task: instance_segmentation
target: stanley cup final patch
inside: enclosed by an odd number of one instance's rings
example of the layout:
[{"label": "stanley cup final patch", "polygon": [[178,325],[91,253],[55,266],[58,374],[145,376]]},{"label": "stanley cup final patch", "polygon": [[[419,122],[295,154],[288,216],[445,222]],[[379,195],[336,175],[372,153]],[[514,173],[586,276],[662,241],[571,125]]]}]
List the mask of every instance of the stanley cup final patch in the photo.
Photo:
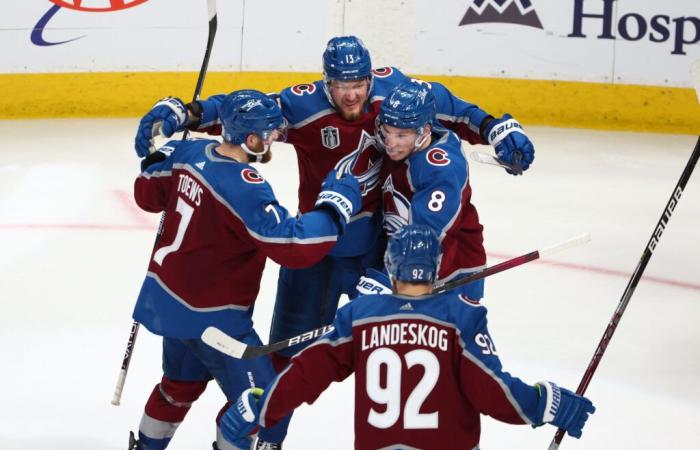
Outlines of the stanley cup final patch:
[{"label": "stanley cup final patch", "polygon": [[323,146],[329,149],[334,149],[338,147],[340,143],[339,140],[339,129],[336,127],[328,126],[321,129],[321,133],[322,141]]}]

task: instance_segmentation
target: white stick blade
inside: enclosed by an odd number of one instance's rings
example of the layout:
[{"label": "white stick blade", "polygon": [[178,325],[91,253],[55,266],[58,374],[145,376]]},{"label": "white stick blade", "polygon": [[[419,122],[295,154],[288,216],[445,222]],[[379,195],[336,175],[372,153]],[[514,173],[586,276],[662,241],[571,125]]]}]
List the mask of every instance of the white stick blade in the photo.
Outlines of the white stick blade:
[{"label": "white stick blade", "polygon": [[472,151],[469,155],[472,160],[480,163],[494,165],[499,167],[503,167],[505,168],[495,156],[482,152],[476,151]]},{"label": "white stick blade", "polygon": [[231,337],[217,328],[215,327],[209,327],[202,333],[201,337],[202,341],[211,347],[227,355],[240,359],[247,347],[247,345]]},{"label": "white stick blade", "polygon": [[591,239],[590,233],[583,233],[560,243],[537,251],[541,258],[570,248],[576,246],[589,242]]}]

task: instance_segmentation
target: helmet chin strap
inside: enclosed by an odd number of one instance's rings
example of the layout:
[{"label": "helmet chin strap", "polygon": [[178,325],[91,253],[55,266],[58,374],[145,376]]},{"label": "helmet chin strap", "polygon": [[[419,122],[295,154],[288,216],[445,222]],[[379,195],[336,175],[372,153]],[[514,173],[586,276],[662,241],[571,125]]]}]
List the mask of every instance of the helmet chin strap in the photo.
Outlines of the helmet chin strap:
[{"label": "helmet chin strap", "polygon": [[426,127],[422,127],[421,130],[422,134],[419,133],[419,135],[416,140],[414,146],[412,153],[421,149],[421,147],[425,144],[426,140],[430,137],[430,132],[424,132],[426,131]]},{"label": "helmet chin strap", "polygon": [[239,145],[249,157],[249,162],[261,162],[264,155],[269,151],[270,145],[265,143],[263,147],[264,148],[263,152],[259,153],[253,152],[244,142]]}]

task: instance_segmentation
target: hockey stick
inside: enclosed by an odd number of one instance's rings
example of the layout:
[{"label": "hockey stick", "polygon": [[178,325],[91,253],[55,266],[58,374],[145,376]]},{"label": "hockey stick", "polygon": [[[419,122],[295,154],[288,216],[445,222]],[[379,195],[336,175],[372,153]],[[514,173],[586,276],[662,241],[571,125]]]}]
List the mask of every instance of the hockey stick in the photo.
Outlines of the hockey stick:
[{"label": "hockey stick", "polygon": [[[194,102],[199,100],[204,81],[207,71],[214,40],[216,34],[218,22],[217,21],[216,0],[207,0],[208,14],[208,35],[205,53],[198,77],[196,86],[192,101]],[[186,140],[189,131],[186,127],[182,139]]]},{"label": "hockey stick", "polygon": [[480,163],[492,165],[507,169],[513,172],[518,175],[522,175],[523,170],[521,164],[510,164],[500,159],[493,155],[483,152],[475,151],[470,153],[470,158],[475,161]]},{"label": "hockey stick", "polygon": [[[627,285],[620,301],[610,321],[607,326],[576,391],[579,396],[584,394],[609,344],[650,259],[679,201],[687,183],[700,157],[700,138],[699,138],[686,166],[667,203],[658,222]],[[691,70],[696,91],[700,102],[700,60],[694,63]],[[565,435],[565,430],[559,428],[550,444],[549,450],[557,450]]]},{"label": "hockey stick", "polygon": [[[332,325],[327,325],[323,327],[308,331],[300,335],[272,344],[260,346],[250,346],[235,339],[215,327],[208,327],[203,333],[201,337],[206,344],[230,356],[240,359],[250,359],[269,354],[318,337],[334,329]],[[587,232],[559,244],[522,255],[496,265],[473,273],[468,276],[434,288],[433,294],[439,294],[455,288],[526,263],[590,241],[590,236]]]},{"label": "hockey stick", "polygon": [[[208,35],[204,59],[199,74],[193,98],[196,102],[199,98],[208,66],[209,59],[212,51],[214,38],[216,34],[217,26],[216,0],[207,0],[208,16]],[[116,406],[120,406],[120,401],[133,350],[140,325],[137,321],[133,321],[120,371],[111,403]],[[165,217],[165,212],[161,216],[154,246],[156,246],[162,234]],[[188,130],[186,128],[182,140],[186,139]]]}]

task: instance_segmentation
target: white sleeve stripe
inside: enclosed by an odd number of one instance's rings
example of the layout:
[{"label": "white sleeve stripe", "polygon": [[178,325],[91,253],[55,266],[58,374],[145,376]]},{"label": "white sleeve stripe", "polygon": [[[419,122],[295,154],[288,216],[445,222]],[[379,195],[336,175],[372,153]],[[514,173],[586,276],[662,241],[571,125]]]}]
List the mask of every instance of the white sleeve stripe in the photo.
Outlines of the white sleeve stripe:
[{"label": "white sleeve stripe", "polygon": [[280,244],[296,244],[309,245],[328,242],[333,242],[337,241],[337,235],[321,236],[309,238],[289,237],[272,237],[260,235],[251,229],[247,227],[245,222],[233,207],[218,193],[212,187],[200,173],[188,164],[183,164],[179,163],[173,165],[173,167],[187,171],[191,176],[196,178],[202,184],[207,187],[212,196],[229,210],[244,226],[249,235],[257,240],[265,243]]},{"label": "white sleeve stripe", "polygon": [[523,421],[528,424],[532,425],[533,423],[525,414],[508,387],[505,384],[501,378],[500,378],[480,360],[470,352],[467,350],[466,345],[462,338],[459,330],[456,331],[460,336],[459,342],[463,349],[462,355],[464,356],[488,375],[499,385],[507,399],[511,404]]}]

